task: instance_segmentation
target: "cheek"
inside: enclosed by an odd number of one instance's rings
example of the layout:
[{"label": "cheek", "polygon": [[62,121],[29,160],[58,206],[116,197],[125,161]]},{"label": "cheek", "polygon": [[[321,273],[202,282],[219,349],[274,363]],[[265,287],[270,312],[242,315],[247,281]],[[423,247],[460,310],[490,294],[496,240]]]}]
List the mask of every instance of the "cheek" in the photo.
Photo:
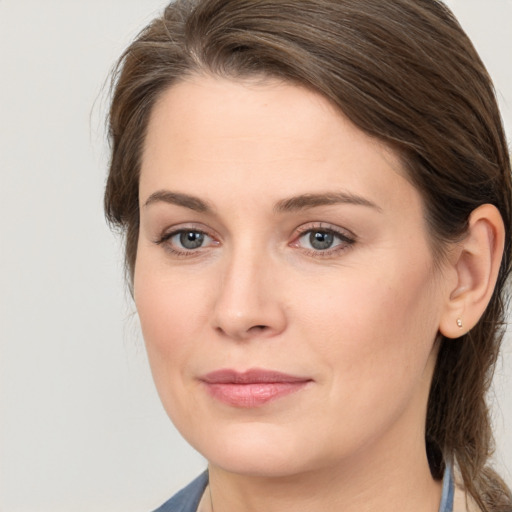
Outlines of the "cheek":
[{"label": "cheek", "polygon": [[135,268],[134,281],[134,298],[144,334],[150,344],[169,343],[180,338],[197,324],[186,320],[191,316],[198,313],[205,302],[206,292],[209,286],[207,280],[194,278],[193,274],[187,278],[187,273],[176,269],[171,269],[166,262],[140,251]]},{"label": "cheek", "polygon": [[186,362],[197,347],[207,319],[206,292],[208,285],[206,280],[188,279],[180,272],[170,272],[168,267],[163,269],[160,263],[153,260],[150,265],[142,252],[137,260],[134,279],[134,296],[150,364],[158,391],[162,396],[162,388],[169,384],[168,379],[177,382],[178,377],[183,373]]},{"label": "cheek", "polygon": [[198,409],[195,399],[196,395],[193,388],[194,381],[190,377],[190,369],[189,362],[197,359],[200,354],[200,341],[205,325],[199,318],[208,319],[207,315],[202,313],[205,307],[205,288],[196,281],[184,279],[178,275],[173,276],[168,268],[164,271],[154,262],[147,266],[143,256],[139,255],[134,278],[134,296],[150,366],[156,388],[166,412],[179,430],[188,430],[182,427],[193,423],[193,411]]},{"label": "cheek", "polygon": [[330,367],[334,386],[347,401],[354,397],[361,399],[361,406],[372,404],[376,407],[410,393],[423,379],[437,331],[439,307],[434,293],[430,291],[433,286],[431,274],[425,265],[425,271],[416,270],[404,271],[404,267],[388,265],[385,274],[378,271],[357,274],[341,283],[332,283],[329,296],[319,290],[311,296],[306,316],[311,338],[316,330],[316,349],[324,364]]}]

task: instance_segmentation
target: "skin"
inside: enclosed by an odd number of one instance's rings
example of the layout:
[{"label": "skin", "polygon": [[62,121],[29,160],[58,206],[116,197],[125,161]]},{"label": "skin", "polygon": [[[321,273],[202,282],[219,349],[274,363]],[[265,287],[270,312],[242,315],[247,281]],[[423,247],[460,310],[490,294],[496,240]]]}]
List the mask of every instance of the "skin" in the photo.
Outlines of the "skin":
[{"label": "skin", "polygon": [[[140,178],[140,233],[133,289],[155,383],[167,413],[185,438],[209,460],[211,490],[216,512],[244,511],[393,510],[438,511],[441,485],[431,478],[425,453],[424,430],[427,399],[437,353],[436,338],[455,280],[433,261],[420,194],[405,177],[400,161],[390,149],[361,132],[322,97],[306,89],[275,81],[243,82],[197,75],[168,89],[155,106],[148,126]],[[237,369],[264,368],[309,378],[309,383],[299,391],[255,408],[232,407],[215,399],[205,389],[200,376],[222,368]],[[310,194],[343,194],[332,204],[298,204],[287,199]],[[336,231],[331,249],[321,251],[310,245],[310,232]],[[206,233],[203,245],[187,251],[180,243],[179,230]],[[212,510],[206,496],[199,509]],[[184,201],[182,193],[201,201]]]}]

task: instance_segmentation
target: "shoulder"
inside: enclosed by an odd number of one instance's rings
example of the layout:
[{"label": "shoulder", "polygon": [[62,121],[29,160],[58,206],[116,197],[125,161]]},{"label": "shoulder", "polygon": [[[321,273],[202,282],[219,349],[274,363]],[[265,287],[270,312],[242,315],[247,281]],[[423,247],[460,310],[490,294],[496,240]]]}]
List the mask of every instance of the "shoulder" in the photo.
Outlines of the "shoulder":
[{"label": "shoulder", "polygon": [[176,494],[173,497],[153,512],[196,512],[199,503],[203,493],[208,483],[208,475],[206,471],[188,485]]},{"label": "shoulder", "polygon": [[[457,471],[454,479],[454,491],[453,512],[483,512],[483,510],[466,490],[464,486],[460,472]],[[486,510],[498,512],[512,512],[512,508],[511,504],[510,495],[506,489],[501,487],[497,489],[490,487],[491,492],[483,495],[484,501],[487,500],[493,504],[488,504]]]},{"label": "shoulder", "polygon": [[481,512],[480,508],[474,500],[465,490],[463,486],[461,477],[458,474],[455,480],[455,488],[454,495],[453,512]]},{"label": "shoulder", "polygon": [[480,508],[476,504],[469,496],[467,496],[463,488],[459,486],[456,486],[454,496],[454,503],[453,512],[480,512]]}]

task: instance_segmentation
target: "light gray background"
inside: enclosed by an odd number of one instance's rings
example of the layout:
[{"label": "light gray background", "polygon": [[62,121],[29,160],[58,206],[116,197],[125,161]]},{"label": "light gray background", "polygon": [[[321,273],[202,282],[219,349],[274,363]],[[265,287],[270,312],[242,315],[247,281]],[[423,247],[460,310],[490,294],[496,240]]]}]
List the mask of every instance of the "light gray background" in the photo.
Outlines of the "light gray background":
[{"label": "light gray background", "polygon": [[[0,512],[150,511],[203,469],[206,463],[184,443],[168,421],[153,388],[132,303],[127,298],[122,279],[121,249],[103,221],[102,196],[107,157],[103,124],[107,100],[102,88],[111,66],[124,47],[165,4],[163,0],[0,0],[0,437]],[[512,0],[452,0],[451,5],[475,43],[494,78],[510,138],[512,131]],[[495,416],[499,455],[497,461],[508,483],[512,482],[512,396],[512,342],[507,337],[503,359],[497,370]]]}]

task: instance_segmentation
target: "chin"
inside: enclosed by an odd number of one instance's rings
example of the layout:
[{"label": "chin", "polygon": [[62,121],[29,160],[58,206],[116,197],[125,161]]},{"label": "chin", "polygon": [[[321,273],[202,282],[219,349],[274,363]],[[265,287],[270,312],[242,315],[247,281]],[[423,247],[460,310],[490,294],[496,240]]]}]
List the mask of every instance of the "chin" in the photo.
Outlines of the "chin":
[{"label": "chin", "polygon": [[188,442],[207,459],[209,463],[226,471],[242,475],[262,477],[284,477],[304,471],[309,464],[305,459],[305,451],[304,446],[309,446],[296,433],[290,432],[289,426],[281,426],[262,423],[241,423],[229,425],[223,428],[219,426],[215,430],[186,436]]}]

